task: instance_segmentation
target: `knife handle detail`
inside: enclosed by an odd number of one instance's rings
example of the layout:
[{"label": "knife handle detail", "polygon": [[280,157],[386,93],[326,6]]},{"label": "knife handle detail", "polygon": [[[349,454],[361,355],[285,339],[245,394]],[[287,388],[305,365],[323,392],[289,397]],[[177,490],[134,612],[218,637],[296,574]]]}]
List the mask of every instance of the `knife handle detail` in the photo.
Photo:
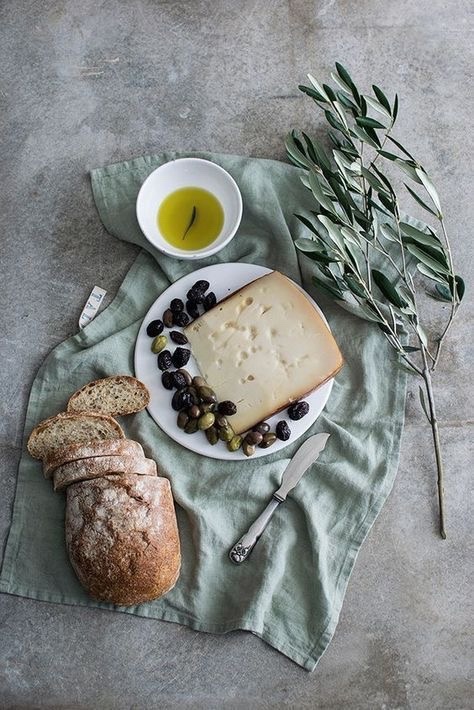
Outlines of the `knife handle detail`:
[{"label": "knife handle detail", "polygon": [[271,517],[281,501],[273,497],[266,507],[244,535],[231,549],[229,553],[230,560],[235,564],[239,564],[246,560],[255,545],[265,529]]}]

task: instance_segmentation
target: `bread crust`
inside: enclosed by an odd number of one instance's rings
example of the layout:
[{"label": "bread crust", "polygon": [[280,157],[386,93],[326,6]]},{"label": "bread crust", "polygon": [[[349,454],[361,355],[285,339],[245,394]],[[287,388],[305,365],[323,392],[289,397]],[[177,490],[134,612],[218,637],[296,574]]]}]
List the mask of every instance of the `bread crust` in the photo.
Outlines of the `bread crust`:
[{"label": "bread crust", "polygon": [[177,524],[170,484],[166,478],[131,475],[105,477],[73,484],[68,487],[65,526],[67,548],[72,566],[79,580],[89,594],[95,599],[123,606],[131,606],[160,597],[174,586],[179,576],[181,557]]},{"label": "bread crust", "polygon": [[[79,443],[72,433],[72,425],[77,424],[79,428],[81,423],[90,425],[97,430],[97,437],[91,436],[90,440],[117,439],[124,439],[125,435],[119,423],[112,417],[108,415],[95,412],[86,412],[76,413],[62,412],[41,422],[32,430],[27,443],[27,448],[30,454],[33,458],[42,459],[47,453],[48,455],[53,451],[73,443]],[[63,424],[70,427],[70,431],[65,441],[63,435],[61,443],[56,445],[47,445],[46,441],[48,433],[52,436],[55,428],[59,429]]]},{"label": "bread crust", "polygon": [[[67,406],[67,412],[96,411],[114,416],[131,414],[142,410],[149,404],[150,396],[147,387],[135,377],[127,375],[115,375],[90,382],[74,393],[69,399]],[[117,386],[123,395],[119,405],[118,398],[111,393]],[[98,398],[94,397],[96,390],[99,394]],[[124,399],[130,400],[125,403]]]},{"label": "bread crust", "polygon": [[61,490],[75,482],[94,479],[105,475],[114,474],[134,474],[148,476],[157,476],[157,468],[156,463],[152,459],[146,458],[142,454],[136,455],[135,454],[129,455],[122,454],[109,456],[95,457],[72,461],[59,467],[54,471],[53,478],[55,491]]},{"label": "bread crust", "polygon": [[73,444],[51,452],[43,458],[43,473],[46,478],[51,478],[54,470],[67,463],[73,461],[95,457],[118,455],[140,455],[145,456],[143,449],[140,443],[129,439],[109,439],[90,442],[82,444]]}]

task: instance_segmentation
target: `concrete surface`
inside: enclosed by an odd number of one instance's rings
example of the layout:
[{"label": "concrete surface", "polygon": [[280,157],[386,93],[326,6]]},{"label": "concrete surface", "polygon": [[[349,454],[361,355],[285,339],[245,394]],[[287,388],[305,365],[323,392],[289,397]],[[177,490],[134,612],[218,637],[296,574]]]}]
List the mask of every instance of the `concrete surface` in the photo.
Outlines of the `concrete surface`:
[{"label": "concrete surface", "polygon": [[[472,202],[473,29],[472,4],[466,0],[376,0],[308,2],[304,0],[151,2],[18,0],[0,5],[2,134],[1,243],[2,288],[1,457],[0,537],[4,540],[8,530],[28,392],[34,373],[50,349],[74,331],[80,309],[93,284],[99,283],[113,295],[134,257],[135,250],[105,234],[94,211],[87,173],[92,167],[162,149],[206,149],[283,159],[283,137],[295,124],[313,129],[321,120],[296,89],[308,70],[326,77],[336,59],[344,63],[367,89],[372,81],[401,93],[399,133],[435,178],[444,204],[456,261],[472,291]],[[442,543],[436,535],[433,463],[428,431],[420,414],[415,382],[409,399],[401,465],[395,488],[363,548],[351,580],[336,636],[316,671],[310,675],[248,633],[221,637],[199,634],[179,626],[100,611],[52,605],[4,595],[0,597],[0,708],[472,708],[472,591],[467,583],[472,570],[472,543],[468,499],[472,459],[472,301],[468,300],[450,337],[436,378],[447,474],[448,540]]]}]

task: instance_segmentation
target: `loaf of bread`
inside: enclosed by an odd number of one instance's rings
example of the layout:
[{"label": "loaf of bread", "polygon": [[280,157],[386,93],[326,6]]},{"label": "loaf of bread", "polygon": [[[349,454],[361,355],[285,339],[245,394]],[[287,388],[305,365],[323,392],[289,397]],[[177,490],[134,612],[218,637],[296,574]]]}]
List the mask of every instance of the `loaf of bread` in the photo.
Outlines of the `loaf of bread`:
[{"label": "loaf of bread", "polygon": [[178,579],[180,567],[180,545],[174,508],[169,481],[165,478],[129,474],[121,476],[108,475],[100,478],[74,483],[68,487],[65,526],[67,548],[72,565],[81,583],[90,595],[95,599],[123,606],[134,605],[157,598],[169,591]]},{"label": "loaf of bread", "polygon": [[119,423],[110,416],[93,412],[86,412],[82,413],[61,413],[40,422],[32,431],[27,443],[28,450],[32,458],[43,459],[59,449],[69,445],[107,439],[124,439],[124,433]]},{"label": "loaf of bread", "polygon": [[152,459],[146,458],[141,454],[123,455],[119,455],[95,457],[73,461],[64,464],[56,469],[53,474],[54,490],[58,491],[63,489],[74,482],[89,480],[110,474],[134,474],[148,476],[157,476],[157,468],[156,463]]},{"label": "loaf of bread", "polygon": [[43,459],[43,473],[46,478],[51,478],[55,469],[69,462],[96,457],[123,455],[128,455],[145,456],[143,449],[140,443],[127,439],[105,439],[107,440],[95,441],[86,443],[74,444],[56,449],[46,454]]},{"label": "loaf of bread", "polygon": [[145,408],[151,399],[147,387],[140,381],[132,376],[124,375],[118,375],[97,380],[87,384],[71,396],[68,402],[67,411],[72,412],[93,411],[111,415],[125,415],[137,412]]},{"label": "loaf of bread", "polygon": [[68,411],[42,421],[31,432],[27,445],[30,455],[43,461],[43,471],[46,478],[53,478],[55,491],[67,489],[66,517],[65,528],[67,549],[72,566],[86,591],[96,599],[124,606],[134,605],[160,597],[172,588],[178,579],[180,568],[180,548],[177,524],[169,480],[158,476],[156,462],[146,457],[142,446],[137,442],[125,439],[124,432],[112,415],[126,415],[143,409],[149,403],[149,393],[144,384],[132,377],[119,375],[92,382],[73,394],[68,403]]}]

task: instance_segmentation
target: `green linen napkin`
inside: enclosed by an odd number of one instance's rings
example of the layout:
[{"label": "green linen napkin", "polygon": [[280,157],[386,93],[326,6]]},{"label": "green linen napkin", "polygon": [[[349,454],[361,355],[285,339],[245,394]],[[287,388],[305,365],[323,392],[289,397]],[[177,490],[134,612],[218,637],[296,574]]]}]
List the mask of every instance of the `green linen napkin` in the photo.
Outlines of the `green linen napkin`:
[{"label": "green linen napkin", "polygon": [[313,670],[334,633],[350,573],[361,545],[392,487],[397,467],[404,410],[406,375],[377,329],[330,303],[311,287],[311,261],[296,252],[292,240],[307,234],[294,215],[314,206],[294,167],[274,161],[215,154],[195,154],[215,161],[231,173],[243,191],[244,215],[236,238],[220,253],[197,264],[165,257],[152,248],[142,236],[135,218],[135,200],[141,183],[154,168],[178,155],[169,153],[158,157],[144,157],[92,171],[92,185],[99,215],[110,234],[143,247],[111,305],[79,333],[58,346],[41,366],[32,388],[25,426],[26,437],[40,420],[63,409],[70,393],[92,379],[117,373],[133,373],[133,348],[139,326],[148,308],[168,284],[192,270],[211,263],[243,261],[275,268],[303,284],[322,306],[346,360],[345,368],[338,374],[326,409],[307,434],[326,431],[331,433],[327,448],[276,513],[248,562],[236,567],[227,558],[228,550],[260,512],[279,483],[282,472],[302,440],[262,459],[232,462],[209,459],[186,450],[166,436],[145,411],[122,420],[127,436],[143,443],[147,454],[157,459],[162,474],[170,479],[176,503],[182,550],[182,572],[176,587],[160,600],[126,609],[92,601],[80,586],[68,562],[64,540],[64,496],[53,493],[50,482],[43,478],[40,465],[24,452],[20,462],[12,522],[0,577],[0,591],[53,602],[100,607],[185,624],[195,629],[216,633],[248,629],[308,670]]}]

